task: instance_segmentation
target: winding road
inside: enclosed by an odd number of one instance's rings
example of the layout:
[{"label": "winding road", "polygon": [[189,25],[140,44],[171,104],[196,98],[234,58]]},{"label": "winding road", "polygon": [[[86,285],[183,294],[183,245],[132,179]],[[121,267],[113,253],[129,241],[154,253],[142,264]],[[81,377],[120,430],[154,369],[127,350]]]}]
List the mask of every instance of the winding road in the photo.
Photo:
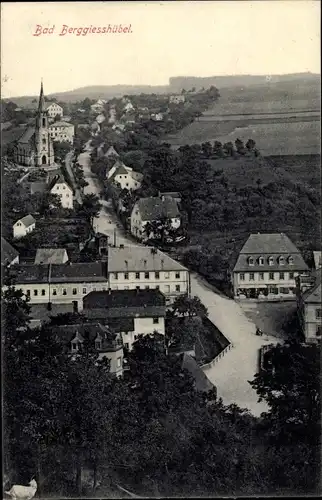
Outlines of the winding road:
[{"label": "winding road", "polygon": [[[265,402],[258,402],[258,397],[256,393],[251,387],[248,381],[253,379],[258,367],[259,348],[263,345],[277,342],[276,337],[259,337],[255,335],[256,325],[246,317],[239,304],[233,300],[217,294],[207,282],[197,274],[191,273],[191,289],[192,295],[197,295],[208,309],[209,318],[234,346],[215,365],[205,371],[208,378],[217,388],[218,396],[222,398],[225,404],[236,404],[242,408],[246,408],[253,414],[258,416],[268,408]],[[111,244],[130,246],[138,246],[126,234],[118,221],[110,201],[101,200],[101,189],[100,182],[90,169],[90,147],[88,142],[83,153],[79,156],[78,161],[82,168],[88,185],[85,189],[85,193],[93,193],[99,195],[102,208],[100,214],[94,221],[94,226],[97,232],[109,235]]]}]

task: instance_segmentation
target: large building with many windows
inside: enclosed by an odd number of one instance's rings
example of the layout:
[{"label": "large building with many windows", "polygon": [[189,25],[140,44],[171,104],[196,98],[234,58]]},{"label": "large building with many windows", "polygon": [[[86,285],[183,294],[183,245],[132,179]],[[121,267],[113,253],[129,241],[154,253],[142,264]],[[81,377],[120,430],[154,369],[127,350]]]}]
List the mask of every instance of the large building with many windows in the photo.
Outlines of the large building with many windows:
[{"label": "large building with many windows", "polygon": [[288,237],[283,233],[274,233],[266,234],[258,233],[256,234],[251,234],[242,248],[233,271],[233,277],[234,297],[240,299],[244,298],[265,299],[296,298],[296,287],[295,278],[302,273],[308,271],[308,267],[303,258],[300,252]]}]

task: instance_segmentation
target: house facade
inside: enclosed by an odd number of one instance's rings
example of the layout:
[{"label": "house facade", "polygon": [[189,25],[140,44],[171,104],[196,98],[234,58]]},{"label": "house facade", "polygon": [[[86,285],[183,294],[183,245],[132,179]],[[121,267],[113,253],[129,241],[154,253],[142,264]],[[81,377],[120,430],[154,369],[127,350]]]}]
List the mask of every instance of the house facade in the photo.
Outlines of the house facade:
[{"label": "house facade", "polygon": [[233,277],[234,297],[237,299],[251,298],[256,299],[296,299],[296,277],[304,272],[308,271],[308,267],[299,251],[289,238],[283,233],[264,234],[258,233],[256,234],[251,234],[244,245],[239,255],[233,271]]},{"label": "house facade", "polygon": [[51,103],[46,106],[46,110],[49,117],[49,118],[54,119],[58,114],[62,119],[64,111],[62,107],[56,103]]},{"label": "house facade", "polygon": [[109,181],[123,189],[135,191],[141,187],[143,176],[141,173],[135,171],[131,168],[126,166],[123,162],[117,160],[115,164],[112,167],[107,173],[107,177]]},{"label": "house facade", "polygon": [[190,294],[190,279],[189,270],[167,255],[160,251],[152,247],[142,246],[134,246],[123,248],[109,248],[108,253],[108,271],[109,287],[113,290],[152,290],[156,289],[163,293],[166,298],[166,303],[171,304],[177,296]]},{"label": "house facade", "polygon": [[317,343],[321,341],[322,329],[322,305],[321,282],[321,272],[315,272],[315,273],[297,276],[297,295],[298,315],[302,331],[303,334],[307,343]]},{"label": "house facade", "polygon": [[74,204],[73,199],[74,193],[72,188],[62,175],[59,175],[58,178],[54,178],[49,187],[50,193],[59,196],[62,207],[68,209],[73,209]]},{"label": "house facade", "polygon": [[16,239],[20,238],[25,236],[34,230],[36,226],[36,220],[30,215],[26,215],[26,216],[20,219],[14,223],[13,228],[13,237]]},{"label": "house facade", "polygon": [[73,143],[75,133],[75,129],[74,125],[66,121],[59,121],[52,123],[49,127],[50,135],[53,141],[66,142]]},{"label": "house facade", "polygon": [[157,332],[161,335],[165,336],[165,325],[166,303],[164,295],[156,290],[110,290],[106,292],[93,292],[83,298],[83,313],[89,321],[99,321],[119,331],[122,336],[124,347],[130,350],[137,339],[139,335],[145,335]]},{"label": "house facade", "polygon": [[149,223],[161,222],[163,220],[168,220],[172,229],[178,229],[181,224],[181,220],[180,213],[177,202],[171,197],[151,197],[147,198],[140,198],[134,205],[131,214],[131,233],[140,240],[148,239],[150,235],[146,233],[146,225]]}]

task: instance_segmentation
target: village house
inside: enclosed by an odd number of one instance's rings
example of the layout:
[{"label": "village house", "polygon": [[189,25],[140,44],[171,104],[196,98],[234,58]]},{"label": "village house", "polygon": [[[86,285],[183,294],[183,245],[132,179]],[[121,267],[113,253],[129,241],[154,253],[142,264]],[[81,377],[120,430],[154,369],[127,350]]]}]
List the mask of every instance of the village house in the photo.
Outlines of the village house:
[{"label": "village house", "polygon": [[166,303],[164,295],[156,289],[152,290],[110,290],[106,292],[92,292],[83,298],[83,313],[88,320],[102,322],[108,325],[113,324],[115,329],[115,322],[119,321],[119,328],[125,347],[130,350],[138,335],[144,335],[156,332],[164,336],[165,330]]},{"label": "village house", "polygon": [[50,119],[54,119],[58,114],[62,119],[64,111],[62,107],[59,104],[55,103],[51,103],[46,105],[46,110],[48,115]]},{"label": "village house", "polygon": [[165,295],[167,304],[173,302],[177,296],[190,294],[190,279],[189,270],[166,254],[152,247],[142,246],[123,247],[117,248],[110,247],[108,250],[108,273],[109,287],[113,290],[154,289],[159,290]]},{"label": "village house", "polygon": [[169,98],[169,103],[172,104],[177,104],[184,103],[185,101],[185,96],[181,94],[177,95],[171,95]]},{"label": "village house", "polygon": [[112,127],[112,131],[113,129],[116,133],[121,134],[125,129],[125,124],[121,123],[115,123]]},{"label": "village house", "polygon": [[133,111],[134,111],[135,108],[134,107],[132,103],[128,100],[123,108],[123,110],[125,113],[129,113]]},{"label": "village house", "polygon": [[100,125],[95,121],[91,124],[90,128],[92,132],[92,133],[94,136],[98,135],[98,134],[100,131]]},{"label": "village house", "polygon": [[104,157],[107,158],[119,158],[119,155],[115,149],[114,146],[110,146],[106,152],[105,151]]},{"label": "village house", "polygon": [[83,297],[92,291],[108,290],[108,283],[107,262],[71,263],[62,264],[31,264],[17,265],[13,268],[16,275],[16,289],[21,289],[25,295],[30,298],[30,304],[46,304],[50,308],[52,304],[72,305],[74,311],[82,310],[83,304]]},{"label": "village house", "polygon": [[14,265],[19,263],[19,252],[3,237],[1,237],[1,265],[4,266],[9,266]]},{"label": "village house", "polygon": [[266,234],[258,233],[256,234],[251,234],[242,248],[239,255],[233,271],[233,280],[234,294],[235,298],[274,299],[296,298],[295,281],[295,277],[309,269],[300,252],[288,237],[283,233],[276,233]]},{"label": "village house", "polygon": [[50,134],[53,141],[66,142],[73,144],[74,137],[75,133],[75,129],[74,125],[66,121],[59,121],[52,123],[49,127]]},{"label": "village house", "polygon": [[39,166],[50,166],[54,164],[54,154],[53,145],[49,128],[48,121],[49,117],[46,108],[43,87],[42,82],[40,92],[38,108],[35,122],[35,126],[30,126],[26,127],[18,140],[14,142],[14,162],[20,165],[41,167]]},{"label": "village house", "polygon": [[143,177],[143,174],[135,171],[131,168],[126,166],[124,163],[119,160],[117,160],[110,170],[107,173],[107,179],[112,183],[119,186],[122,190],[124,189],[133,191],[139,189],[141,185]]},{"label": "village house", "polygon": [[151,197],[139,199],[134,205],[131,215],[131,233],[137,238],[141,240],[148,239],[149,235],[146,232],[146,227],[147,223],[160,222],[164,220],[168,220],[172,229],[178,229],[181,224],[181,217],[177,202],[171,197],[164,196],[160,197]]},{"label": "village house", "polygon": [[97,113],[99,113],[103,111],[104,109],[104,105],[105,105],[107,101],[100,99],[97,102],[90,106],[91,111]]},{"label": "village house", "polygon": [[151,119],[154,121],[162,121],[163,119],[163,113],[159,113],[161,112],[157,113],[152,113],[151,115]]},{"label": "village house", "polygon": [[317,343],[321,341],[322,329],[322,305],[321,282],[321,271],[316,271],[311,274],[307,273],[306,275],[303,274],[297,277],[297,295],[298,315],[302,331],[303,334],[307,343]]},{"label": "village house", "polygon": [[87,323],[68,325],[52,326],[50,329],[66,346],[71,354],[75,354],[80,353],[86,342],[98,352],[98,359],[108,358],[110,364],[110,373],[118,377],[122,376],[123,372],[123,360],[124,356],[123,349],[123,341],[120,333],[114,331],[110,325],[103,325],[98,322],[93,323]]},{"label": "village house", "polygon": [[160,198],[165,197],[170,197],[174,199],[178,204],[180,204],[182,200],[182,197],[180,193],[178,192],[161,192],[159,191],[158,195]]},{"label": "village house", "polygon": [[69,259],[68,254],[66,249],[62,248],[38,248],[36,254],[34,264],[41,264],[45,265],[52,264],[62,264],[66,263]]},{"label": "village house", "polygon": [[313,251],[314,267],[316,270],[321,269],[322,265],[322,252],[320,251]]},{"label": "village house", "polygon": [[18,220],[14,223],[13,228],[13,236],[16,240],[17,239],[25,236],[34,230],[36,226],[36,221],[33,216],[29,214]]},{"label": "village house", "polygon": [[96,118],[96,122],[100,124],[104,122],[105,120],[106,119],[104,114],[99,114]]},{"label": "village house", "polygon": [[50,193],[56,195],[60,197],[61,207],[68,209],[73,209],[74,204],[73,201],[74,192],[72,187],[70,186],[69,181],[68,183],[61,172],[60,174],[53,179],[49,185],[49,189]]}]

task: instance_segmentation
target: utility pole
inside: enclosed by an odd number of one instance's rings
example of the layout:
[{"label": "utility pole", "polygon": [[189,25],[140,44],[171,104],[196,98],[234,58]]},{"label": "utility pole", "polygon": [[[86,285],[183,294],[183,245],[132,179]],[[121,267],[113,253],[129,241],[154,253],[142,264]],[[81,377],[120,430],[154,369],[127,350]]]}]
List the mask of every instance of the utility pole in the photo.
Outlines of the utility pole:
[{"label": "utility pole", "polygon": [[116,228],[114,228],[114,247],[116,247]]}]

